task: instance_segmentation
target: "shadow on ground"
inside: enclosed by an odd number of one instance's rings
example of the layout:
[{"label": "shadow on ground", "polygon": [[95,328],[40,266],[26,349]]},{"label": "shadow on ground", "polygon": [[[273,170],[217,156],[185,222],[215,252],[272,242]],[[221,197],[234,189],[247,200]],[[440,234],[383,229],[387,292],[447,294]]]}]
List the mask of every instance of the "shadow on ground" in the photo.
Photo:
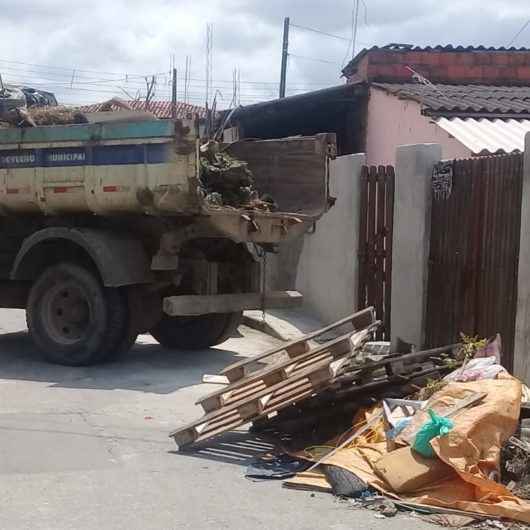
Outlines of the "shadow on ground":
[{"label": "shadow on ground", "polygon": [[253,458],[267,452],[274,450],[276,446],[273,439],[267,437],[255,435],[251,433],[242,431],[230,431],[217,436],[215,438],[195,444],[188,449],[170,451],[170,453],[181,457],[194,458],[243,466],[247,466]]},{"label": "shadow on ground", "polygon": [[200,384],[204,373],[217,373],[224,367],[240,358],[238,353],[221,347],[197,351],[177,351],[165,350],[157,344],[142,343],[141,339],[130,352],[113,362],[91,367],[66,367],[45,363],[26,332],[0,334],[0,378],[29,381],[48,382],[53,386],[68,388],[109,389],[122,389],[164,394],[170,393],[182,388]]}]

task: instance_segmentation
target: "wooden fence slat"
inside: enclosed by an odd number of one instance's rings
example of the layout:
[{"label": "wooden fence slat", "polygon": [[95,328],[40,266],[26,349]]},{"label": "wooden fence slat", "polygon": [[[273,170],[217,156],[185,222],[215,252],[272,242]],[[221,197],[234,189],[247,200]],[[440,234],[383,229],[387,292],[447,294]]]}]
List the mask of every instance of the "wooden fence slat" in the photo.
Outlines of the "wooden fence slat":
[{"label": "wooden fence slat", "polygon": [[374,301],[373,305],[376,309],[377,318],[379,318],[380,308],[377,307],[376,290],[376,266],[375,243],[377,235],[376,232],[376,203],[377,181],[377,167],[371,166],[369,171],[368,204],[368,209],[367,213],[368,217],[368,252],[367,271],[368,299]]},{"label": "wooden fence slat", "polygon": [[368,183],[369,171],[367,166],[363,166],[361,170],[360,183],[360,226],[359,241],[358,264],[358,294],[357,292],[358,308],[368,307],[367,289],[366,285],[367,255],[368,251],[367,244],[367,222],[368,200]]},{"label": "wooden fence slat", "polygon": [[[384,322],[385,317],[384,294],[384,264],[385,258],[384,254],[385,210],[385,192],[386,170],[384,166],[379,166],[377,169],[376,183],[377,189],[376,221],[375,244],[375,267],[374,274],[375,286],[374,290],[376,303],[376,307],[379,307],[378,319]],[[382,339],[385,335],[385,329],[380,329],[377,334],[377,339]]]},{"label": "wooden fence slat", "polygon": [[384,308],[385,306],[383,323],[385,332],[385,340],[390,340],[391,293],[392,283],[392,262],[393,240],[394,201],[395,172],[393,166],[386,166],[387,176],[385,183],[385,237],[384,241],[385,249],[384,278]]}]

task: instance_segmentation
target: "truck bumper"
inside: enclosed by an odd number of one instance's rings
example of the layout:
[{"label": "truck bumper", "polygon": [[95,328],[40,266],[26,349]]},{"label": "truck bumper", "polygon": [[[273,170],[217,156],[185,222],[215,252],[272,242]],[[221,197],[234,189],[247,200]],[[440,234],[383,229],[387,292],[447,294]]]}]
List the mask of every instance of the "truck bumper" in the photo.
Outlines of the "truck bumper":
[{"label": "truck bumper", "polygon": [[163,301],[163,309],[166,314],[170,316],[195,316],[212,313],[227,313],[253,309],[270,308],[279,308],[292,307],[300,305],[304,297],[297,291],[272,291],[265,293],[265,297],[260,293],[243,293],[208,295],[185,295],[166,297]]}]

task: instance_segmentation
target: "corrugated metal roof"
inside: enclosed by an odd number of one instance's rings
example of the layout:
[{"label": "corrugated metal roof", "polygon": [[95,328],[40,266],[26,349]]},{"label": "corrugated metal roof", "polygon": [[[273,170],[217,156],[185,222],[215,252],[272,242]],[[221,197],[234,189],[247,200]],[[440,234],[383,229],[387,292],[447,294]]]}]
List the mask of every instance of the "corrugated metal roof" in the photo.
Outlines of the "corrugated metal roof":
[{"label": "corrugated metal roof", "polygon": [[470,118],[464,119],[458,118],[448,119],[443,117],[436,120],[436,124],[477,155],[482,154],[509,153],[516,151],[524,152],[524,141],[526,133],[530,132],[530,120],[503,119],[478,119]]},{"label": "corrugated metal roof", "polygon": [[[147,109],[145,101],[133,100],[135,101],[125,101],[135,110],[152,112],[157,118],[171,118],[172,112],[172,105],[171,101],[151,101]],[[176,117],[180,119],[184,119],[190,116],[198,115],[201,119],[206,116],[206,110],[202,107],[181,102],[177,102],[176,107]],[[81,110],[85,112],[98,112],[104,103],[98,103],[81,107]],[[118,106],[111,105],[110,110],[116,111],[120,110]]]}]

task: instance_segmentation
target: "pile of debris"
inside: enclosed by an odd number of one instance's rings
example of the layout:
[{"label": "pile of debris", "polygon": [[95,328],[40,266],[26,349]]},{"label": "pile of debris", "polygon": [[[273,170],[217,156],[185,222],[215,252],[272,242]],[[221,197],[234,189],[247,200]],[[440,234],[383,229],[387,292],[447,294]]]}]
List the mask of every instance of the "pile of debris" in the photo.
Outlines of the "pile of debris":
[{"label": "pile of debris", "polygon": [[500,336],[488,341],[465,337],[461,343],[423,351],[392,352],[371,350],[367,344],[379,324],[371,307],[280,347],[226,367],[217,378],[226,378],[226,385],[197,401],[205,413],[201,418],[170,433],[181,450],[201,450],[209,439],[248,423],[252,423],[252,433],[275,443],[276,450],[253,460],[247,471],[249,478],[285,478],[284,486],[296,489],[326,491],[345,498],[356,506],[379,510],[383,516],[393,516],[402,508],[428,515],[431,521],[458,526],[503,518],[530,523],[530,456],[530,444],[525,437],[530,425],[519,425],[523,386],[502,367]]},{"label": "pile of debris", "polygon": [[272,198],[266,194],[261,195],[254,185],[254,179],[247,163],[234,157],[223,151],[220,143],[211,139],[200,147],[200,190],[206,204],[210,207],[229,207],[248,210],[259,210],[269,212],[279,209]]}]

